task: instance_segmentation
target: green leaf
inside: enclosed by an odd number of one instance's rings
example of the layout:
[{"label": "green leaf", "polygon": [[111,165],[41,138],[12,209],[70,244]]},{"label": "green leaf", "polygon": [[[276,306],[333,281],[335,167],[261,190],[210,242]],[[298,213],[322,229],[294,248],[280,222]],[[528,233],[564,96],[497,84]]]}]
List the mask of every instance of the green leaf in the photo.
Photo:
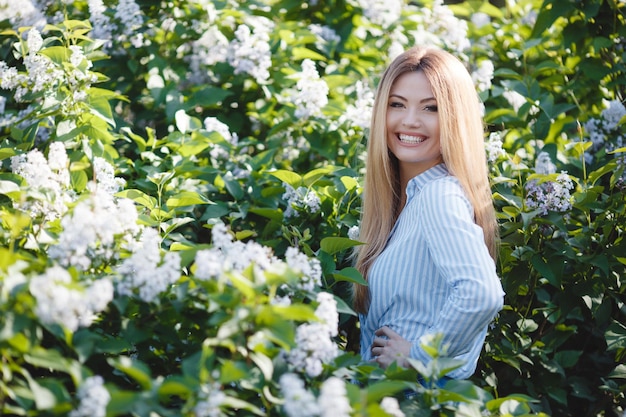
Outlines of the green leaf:
[{"label": "green leaf", "polygon": [[361,273],[355,268],[351,267],[348,267],[332,274],[333,278],[338,281],[344,281],[358,284],[367,286],[369,284],[364,279]]},{"label": "green leaf", "polygon": [[316,61],[320,61],[324,62],[328,59],[326,57],[318,53],[307,48],[300,47],[296,47],[292,49],[292,58],[295,60],[299,60],[310,59]]},{"label": "green leaf", "polygon": [[367,386],[367,402],[379,402],[385,397],[392,396],[397,393],[409,387],[406,382],[391,380],[383,380],[385,381],[376,382],[371,384]]},{"label": "green leaf", "polygon": [[127,189],[116,193],[116,196],[130,199],[134,201],[140,205],[145,207],[149,209],[154,209],[157,205],[157,199],[148,195],[142,191],[135,189]]},{"label": "green leaf", "polygon": [[278,170],[269,172],[269,174],[286,183],[296,189],[302,185],[303,181],[301,176],[291,171],[283,170]]},{"label": "green leaf", "polygon": [[170,197],[166,202],[166,206],[169,208],[183,207],[196,205],[213,204],[213,202],[203,195],[196,192],[190,191],[184,191]]},{"label": "green leaf", "polygon": [[248,376],[247,367],[243,364],[239,362],[235,362],[230,360],[224,362],[220,371],[220,382],[223,384],[227,384],[244,379]]},{"label": "green leaf", "polygon": [[5,159],[13,156],[17,154],[15,149],[13,148],[0,148],[0,160],[4,160]]},{"label": "green leaf", "polygon": [[50,46],[52,47],[45,48],[39,51],[39,53],[50,58],[54,63],[60,66],[65,62],[69,60],[70,53],[68,52],[68,48],[61,46]]},{"label": "green leaf", "polygon": [[333,255],[337,253],[356,246],[364,244],[362,242],[356,241],[348,238],[342,237],[326,237],[321,240],[320,245],[321,250],[331,255]]},{"label": "green leaf", "polygon": [[531,257],[531,262],[536,271],[543,277],[549,281],[553,286],[559,288],[561,284],[560,280],[555,274],[543,258],[540,255],[536,254]]},{"label": "green leaf", "polygon": [[109,358],[107,362],[116,369],[126,374],[134,380],[145,390],[150,390],[152,386],[152,382],[151,373],[149,367],[145,364],[136,360],[134,360],[126,356],[121,356],[114,358]]},{"label": "green leaf", "polygon": [[321,178],[322,178],[337,169],[331,166],[326,166],[328,167],[319,168],[311,171],[307,173],[302,177],[304,186],[309,187]]},{"label": "green leaf", "polygon": [[79,193],[83,192],[86,188],[89,180],[87,175],[84,170],[74,171],[73,169],[70,173],[70,182],[73,189]]},{"label": "green leaf", "polygon": [[12,197],[17,197],[20,191],[20,189],[19,185],[12,181],[10,181],[0,180],[0,194],[8,195]]},{"label": "green leaf", "polygon": [[277,209],[256,207],[253,207],[248,210],[251,213],[257,214],[263,217],[280,222],[283,218],[283,214],[281,210]]},{"label": "green leaf", "polygon": [[626,326],[618,321],[613,320],[612,324],[609,326],[604,335],[606,340],[607,346],[607,351],[622,349],[626,348]]},{"label": "green leaf", "polygon": [[238,180],[230,176],[223,176],[222,178],[224,182],[225,187],[230,194],[237,200],[242,199],[244,195],[244,191],[241,185]]}]

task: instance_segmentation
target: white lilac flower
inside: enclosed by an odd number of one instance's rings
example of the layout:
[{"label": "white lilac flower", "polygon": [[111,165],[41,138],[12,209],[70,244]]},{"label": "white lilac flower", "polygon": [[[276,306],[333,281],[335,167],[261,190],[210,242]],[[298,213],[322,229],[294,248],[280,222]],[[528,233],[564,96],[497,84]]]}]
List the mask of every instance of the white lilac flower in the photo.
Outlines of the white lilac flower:
[{"label": "white lilac flower", "polygon": [[[540,182],[534,179],[527,182],[525,187],[526,191],[526,196],[525,203],[528,208],[538,210],[540,214],[545,215],[550,211],[561,212],[566,212],[572,208],[570,190],[574,190],[574,185],[571,179],[564,170],[557,177],[555,181],[550,181]],[[539,172],[537,173],[550,174],[554,172]],[[551,171],[553,167],[549,166],[546,170]],[[543,165],[549,165],[544,160]]]},{"label": "white lilac flower", "polygon": [[102,377],[98,375],[87,378],[81,385],[78,390],[78,396],[80,403],[78,408],[70,412],[69,417],[106,417],[106,408],[111,398],[111,397],[108,391],[104,386],[104,381]]},{"label": "white lilac flower", "polygon": [[139,230],[137,223],[138,215],[134,203],[128,199],[116,199],[110,194],[97,189],[96,191],[77,203],[71,214],[64,216],[61,221],[62,230],[57,243],[51,246],[48,253],[51,259],[66,267],[72,266],[83,271],[109,264],[117,259],[119,255],[116,245],[116,238],[125,241],[132,238]]},{"label": "white lilac flower", "polygon": [[329,87],[325,81],[321,79],[313,61],[309,59],[305,59],[302,63],[302,72],[298,74],[299,78],[296,85],[296,91],[291,94],[292,103],[296,106],[295,116],[298,118],[306,118],[318,116],[322,115],[322,109],[328,104],[328,99]]},{"label": "white lilac flower", "polygon": [[31,0],[2,0],[0,3],[0,21],[9,20],[13,28],[24,27],[34,27],[42,29],[47,23],[45,15],[41,10],[41,7],[38,3]]},{"label": "white lilac flower", "polygon": [[355,85],[357,96],[355,103],[347,106],[344,116],[342,116],[342,120],[345,120],[352,125],[357,126],[363,129],[369,128],[370,124],[374,100],[374,93],[366,84],[359,80]]},{"label": "white lilac flower", "polygon": [[195,276],[200,279],[206,280],[211,279],[216,279],[225,272],[241,272],[246,269],[251,265],[260,273],[254,275],[260,280],[264,280],[262,272],[271,268],[280,261],[273,254],[272,249],[253,241],[249,241],[245,243],[238,241],[234,241],[224,224],[220,222],[214,225],[212,231],[213,248],[198,251],[195,258]]},{"label": "white lilac flower", "polygon": [[349,417],[352,410],[347,394],[345,383],[342,379],[335,377],[331,377],[322,383],[318,400],[320,411],[320,417]]},{"label": "white lilac flower", "polygon": [[117,30],[117,26],[111,21],[110,17],[106,15],[106,7],[103,2],[103,0],[88,0],[89,15],[89,19],[93,29],[92,28],[91,36],[95,39],[100,40],[104,42],[104,50],[106,51],[110,49],[113,44],[113,32]]},{"label": "white lilac flower", "polygon": [[280,389],[285,399],[283,407],[288,417],[315,417],[319,415],[320,410],[314,395],[311,391],[307,390],[303,382],[296,374],[290,373],[286,373],[281,376],[279,380]]},{"label": "white lilac flower", "polygon": [[[238,137],[236,133],[231,133],[228,126],[215,117],[206,117],[203,122],[205,129],[210,132],[215,132],[219,133],[222,137],[224,139],[232,145],[236,146],[238,142]],[[210,154],[213,158],[226,160],[230,157],[228,151],[221,146],[217,145],[214,145],[210,152]]]},{"label": "white lilac flower", "polygon": [[43,40],[40,32],[36,28],[32,28],[28,31],[27,40],[27,46],[30,54],[34,54],[40,50],[43,45]]},{"label": "white lilac flower", "polygon": [[305,291],[312,291],[317,287],[321,286],[321,278],[322,274],[321,265],[318,259],[308,257],[297,249],[298,248],[290,247],[286,249],[285,257],[285,261],[292,270],[302,273],[303,276],[301,280],[298,284],[298,288]]},{"label": "white lilac flower", "polygon": [[491,20],[490,16],[486,13],[482,12],[476,12],[471,14],[471,21],[474,25],[476,28],[480,28],[489,24],[490,24]]},{"label": "white lilac flower", "polygon": [[551,160],[550,155],[546,152],[542,151],[536,158],[535,165],[535,172],[538,174],[548,175],[556,172],[556,167]]},{"label": "white lilac flower", "polygon": [[220,408],[224,403],[226,399],[226,396],[218,383],[214,383],[210,384],[205,384],[200,388],[200,392],[198,396],[199,400],[194,408],[194,417],[221,417],[226,415]]},{"label": "white lilac flower", "polygon": [[403,7],[406,3],[402,0],[358,0],[358,4],[363,10],[363,15],[369,19],[373,23],[380,26],[384,29],[386,29],[400,19]]},{"label": "white lilac flower", "polygon": [[70,178],[67,155],[63,144],[59,142],[52,142],[49,148],[48,161],[39,150],[35,149],[26,154],[16,155],[11,158],[11,169],[13,173],[22,176],[26,183],[26,199],[15,203],[15,207],[30,213],[34,217],[43,217],[45,221],[61,217],[68,209],[68,204],[74,200],[75,194],[70,188]]},{"label": "white lilac flower", "polygon": [[473,71],[471,75],[474,82],[478,91],[481,92],[489,90],[491,88],[494,71],[494,65],[492,61],[488,59],[485,59],[480,62],[477,69]]},{"label": "white lilac flower", "polygon": [[195,258],[195,276],[202,280],[217,279],[223,272],[225,267],[223,254],[218,250],[205,249],[197,252]]},{"label": "white lilac flower", "polygon": [[315,313],[317,317],[327,328],[331,337],[334,337],[338,335],[338,323],[339,319],[336,301],[331,293],[325,292],[318,293],[316,298],[318,303]]},{"label": "white lilac flower", "polygon": [[115,8],[115,12],[114,17],[120,21],[123,32],[126,36],[132,36],[136,30],[140,28],[143,24],[143,17],[142,12],[135,0],[120,0]]},{"label": "white lilac flower", "polygon": [[503,96],[509,103],[513,108],[517,114],[522,105],[526,103],[526,98],[519,93],[515,91],[509,90],[503,91]]},{"label": "white lilac flower", "polygon": [[380,404],[381,409],[385,412],[392,417],[405,417],[405,414],[401,410],[397,399],[393,397],[384,397]]},{"label": "white lilac flower", "polygon": [[[589,151],[585,156],[586,162],[592,162],[596,153],[602,149],[608,152],[626,146],[626,135],[623,134],[619,122],[626,114],[626,108],[623,103],[618,100],[613,100],[607,103],[599,118],[592,118],[585,122],[584,127],[586,134],[593,143]],[[619,166],[626,166],[626,155],[621,154],[617,156],[616,161]]]},{"label": "white lilac flower", "polygon": [[503,143],[501,137],[500,132],[491,132],[485,144],[488,160],[489,163],[493,163],[501,158],[506,156],[507,154],[503,147]]},{"label": "white lilac flower", "polygon": [[356,225],[349,228],[347,235],[348,233],[348,238],[354,240],[359,240],[360,230],[359,226]]},{"label": "white lilac flower", "polygon": [[144,228],[139,247],[134,250],[132,255],[123,261],[121,265],[116,268],[116,272],[120,275],[117,285],[117,291],[122,295],[133,296],[137,290],[139,298],[146,302],[154,302],[160,293],[166,290],[180,278],[180,254],[176,252],[167,252],[161,257],[160,237],[157,231],[151,228]]},{"label": "white lilac flower", "polygon": [[208,76],[212,75],[210,67],[218,63],[227,62],[229,51],[229,42],[225,35],[220,30],[217,26],[210,26],[202,35],[202,36],[191,44],[191,54],[188,59],[189,61],[193,80],[199,82],[206,80]]},{"label": "white lilac flower", "polygon": [[299,210],[304,210],[304,211],[312,214],[318,212],[320,208],[321,202],[316,193],[312,190],[307,190],[307,188],[301,186],[295,189],[290,185],[286,183],[282,183],[285,188],[285,193],[281,196],[286,202],[287,207],[284,213],[285,218],[296,217],[299,215]]},{"label": "white lilac flower", "polygon": [[613,100],[609,102],[607,109],[606,107],[602,112],[601,115],[603,122],[603,127],[605,131],[610,131],[614,130],[618,128],[619,122],[626,114],[626,108],[622,102],[618,100]]},{"label": "white lilac flower", "polygon": [[29,286],[30,291],[37,301],[35,311],[40,320],[45,323],[51,324],[55,323],[63,326],[71,331],[75,331],[80,327],[89,327],[98,313],[104,310],[113,298],[113,284],[106,278],[97,280],[83,288],[77,287],[72,281],[71,274],[60,266],[54,266],[47,269],[44,274],[33,277]]},{"label": "white lilac flower", "polygon": [[332,338],[337,335],[338,327],[338,314],[336,308],[336,302],[331,294],[321,293],[317,296],[319,304],[315,313],[319,320],[318,322],[306,323],[299,325],[296,331],[295,341],[296,345],[287,355],[287,360],[293,369],[299,372],[304,372],[311,377],[317,377],[323,372],[323,365],[328,363],[337,357],[339,353],[339,348]]},{"label": "white lilac flower", "polygon": [[318,37],[321,42],[317,43],[337,43],[341,41],[341,37],[337,34],[335,30],[327,26],[316,24],[310,24],[308,27],[310,31]]},{"label": "white lilac flower", "polygon": [[[46,56],[37,54],[29,54],[24,57],[24,65],[28,78],[26,88],[33,92],[40,92],[47,89],[52,90],[56,88],[64,78],[64,72],[56,66],[52,60]],[[18,88],[15,95],[16,100],[21,100],[23,91]]]},{"label": "white lilac flower", "polygon": [[227,57],[229,63],[235,70],[235,74],[246,73],[253,77],[260,84],[264,84],[270,77],[269,70],[271,63],[270,34],[274,27],[273,22],[266,18],[259,16],[249,17],[247,24],[239,25],[235,32],[235,38],[230,42]]},{"label": "white lilac flower", "polygon": [[468,30],[467,21],[457,18],[449,7],[443,3],[443,0],[435,0],[431,8],[427,7],[420,8],[420,14],[415,14],[413,18],[418,24],[417,30],[409,32],[414,36],[414,43],[421,44],[433,44],[437,46],[444,47],[452,52],[460,58],[465,59],[465,52],[471,45],[467,35]]},{"label": "white lilac flower", "polygon": [[125,180],[119,177],[115,177],[114,172],[114,167],[104,159],[100,157],[95,157],[92,163],[93,167],[93,174],[95,182],[91,183],[89,187],[92,192],[96,189],[112,195],[122,189],[125,184]]}]

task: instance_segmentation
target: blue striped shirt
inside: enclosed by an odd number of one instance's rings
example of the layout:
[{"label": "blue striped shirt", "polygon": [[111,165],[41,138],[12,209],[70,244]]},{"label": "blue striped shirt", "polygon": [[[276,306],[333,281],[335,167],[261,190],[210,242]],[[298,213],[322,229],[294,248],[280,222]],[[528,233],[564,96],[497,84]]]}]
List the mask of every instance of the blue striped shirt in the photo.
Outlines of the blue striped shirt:
[{"label": "blue striped shirt", "polygon": [[377,329],[386,325],[412,343],[410,357],[427,364],[431,359],[420,346],[420,339],[423,335],[440,333],[444,334],[444,344],[448,345],[447,356],[463,360],[466,364],[447,374],[453,378],[468,378],[473,374],[484,342],[488,326],[503,305],[503,290],[492,259],[485,244],[482,229],[473,221],[473,209],[458,180],[449,174],[445,166],[440,164],[411,179],[406,188],[407,202],[391,232],[385,249],[374,262],[368,274],[371,303],[367,315],[361,315],[361,355],[364,360],[372,360],[371,346]]}]

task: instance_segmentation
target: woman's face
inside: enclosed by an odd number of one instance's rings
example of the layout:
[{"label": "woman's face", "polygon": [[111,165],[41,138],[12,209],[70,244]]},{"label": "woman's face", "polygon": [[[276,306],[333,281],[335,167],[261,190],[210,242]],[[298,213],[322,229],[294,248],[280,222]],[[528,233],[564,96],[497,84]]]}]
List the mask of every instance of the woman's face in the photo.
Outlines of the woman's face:
[{"label": "woman's face", "polygon": [[389,97],[386,120],[388,149],[393,153],[398,160],[400,169],[402,173],[411,177],[415,176],[434,166],[442,161],[440,145],[439,119],[437,109],[437,103],[432,92],[430,84],[423,71],[419,70],[402,74],[396,79],[391,89]]}]

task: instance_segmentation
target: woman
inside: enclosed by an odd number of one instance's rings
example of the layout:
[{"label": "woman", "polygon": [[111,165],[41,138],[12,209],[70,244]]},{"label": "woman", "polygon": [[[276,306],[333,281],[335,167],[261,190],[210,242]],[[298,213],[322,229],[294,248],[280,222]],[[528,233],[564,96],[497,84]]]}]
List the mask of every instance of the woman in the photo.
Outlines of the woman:
[{"label": "woman", "polygon": [[427,363],[431,359],[420,346],[420,337],[442,333],[447,356],[462,359],[466,364],[447,374],[452,378],[469,378],[475,370],[489,324],[503,305],[503,292],[495,267],[497,226],[488,177],[480,102],[470,75],[460,61],[445,51],[429,47],[414,47],[396,58],[384,73],[376,93],[369,139],[359,240],[366,243],[358,252],[356,266],[368,282],[368,286],[355,286],[354,303],[361,320],[361,354],[364,360],[374,360],[385,368],[395,361],[406,367],[408,357]]}]

